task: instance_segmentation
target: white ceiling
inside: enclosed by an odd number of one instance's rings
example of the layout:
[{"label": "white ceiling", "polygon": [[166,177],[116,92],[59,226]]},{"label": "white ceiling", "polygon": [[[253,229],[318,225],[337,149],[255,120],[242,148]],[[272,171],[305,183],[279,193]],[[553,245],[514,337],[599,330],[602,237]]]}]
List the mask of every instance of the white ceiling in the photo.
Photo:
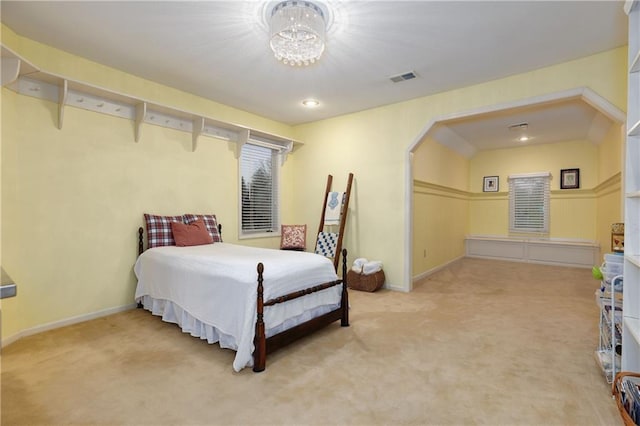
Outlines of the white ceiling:
[{"label": "white ceiling", "polygon": [[[477,151],[517,147],[527,145],[543,144],[570,141],[589,141],[598,145],[616,122],[580,97],[568,97],[559,101],[529,105],[439,122],[429,132],[430,137],[468,157],[472,157]],[[518,140],[523,136],[529,137],[525,142]]]},{"label": "white ceiling", "polygon": [[[2,1],[0,5],[1,21],[16,33],[103,64],[231,106],[289,124],[309,122],[470,85],[582,57],[627,44],[627,23],[622,1],[351,1],[323,0],[323,4],[330,12],[327,48],[319,63],[306,68],[292,68],[277,61],[269,50],[266,17],[277,1],[210,1],[182,2],[154,1],[72,1]],[[490,128],[504,132],[504,124],[513,121],[549,123],[559,119],[559,112],[525,111],[536,116],[517,116],[471,121],[450,127],[458,136],[487,147],[496,139]],[[562,111],[564,127],[574,118],[584,135],[597,115],[595,110],[574,105]],[[419,78],[393,84],[388,77],[413,70]],[[322,102],[316,109],[305,109],[300,102],[309,96]],[[548,128],[541,124],[539,130]]]}]

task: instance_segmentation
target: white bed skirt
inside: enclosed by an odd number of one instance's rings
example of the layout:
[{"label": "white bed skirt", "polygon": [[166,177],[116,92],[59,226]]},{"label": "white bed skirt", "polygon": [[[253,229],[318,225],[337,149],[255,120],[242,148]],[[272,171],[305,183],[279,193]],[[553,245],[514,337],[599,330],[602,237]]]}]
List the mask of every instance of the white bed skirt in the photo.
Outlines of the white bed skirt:
[{"label": "white bed skirt", "polygon": [[[188,333],[192,336],[205,340],[210,344],[219,343],[220,347],[235,350],[239,347],[235,338],[222,332],[214,326],[200,321],[174,302],[158,299],[146,295],[135,300],[142,303],[144,308],[149,311],[154,315],[159,316],[166,322],[177,324],[184,333]],[[323,305],[286,320],[276,327],[270,328],[268,324],[265,324],[267,338],[314,318],[334,310],[340,306],[338,303],[333,305]],[[277,309],[278,305],[263,308],[266,312],[270,309]]]}]

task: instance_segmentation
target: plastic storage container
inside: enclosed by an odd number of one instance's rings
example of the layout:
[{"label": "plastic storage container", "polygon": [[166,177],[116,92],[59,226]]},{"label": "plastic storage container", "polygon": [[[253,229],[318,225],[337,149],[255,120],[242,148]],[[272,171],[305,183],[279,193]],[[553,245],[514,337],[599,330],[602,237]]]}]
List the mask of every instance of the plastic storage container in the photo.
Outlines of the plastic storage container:
[{"label": "plastic storage container", "polygon": [[605,261],[601,268],[600,268],[606,283],[611,283],[612,279],[617,276],[623,274],[624,268],[624,256],[617,254],[611,254],[609,253],[604,255]]}]

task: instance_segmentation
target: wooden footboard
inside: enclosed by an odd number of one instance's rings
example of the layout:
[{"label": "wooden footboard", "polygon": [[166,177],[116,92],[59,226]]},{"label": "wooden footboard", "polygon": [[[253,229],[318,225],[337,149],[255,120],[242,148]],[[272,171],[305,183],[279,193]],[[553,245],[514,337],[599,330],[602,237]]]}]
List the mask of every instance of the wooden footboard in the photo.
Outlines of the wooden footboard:
[{"label": "wooden footboard", "polygon": [[[347,249],[342,249],[342,279],[317,285],[265,301],[263,299],[263,278],[264,266],[260,262],[257,267],[258,278],[257,289],[257,316],[254,341],[255,349],[253,354],[254,362],[253,370],[257,372],[264,371],[266,364],[266,355],[298,339],[316,331],[335,321],[340,320],[343,327],[349,326],[349,309],[347,285]],[[341,301],[340,306],[336,309],[327,313],[267,338],[265,333],[264,308],[299,298],[341,284],[342,284]],[[143,235],[144,231],[141,226],[138,230],[138,255],[142,254],[144,249]],[[221,233],[221,225],[217,225],[220,233]],[[138,302],[138,307],[142,308],[142,303]]]},{"label": "wooden footboard", "polygon": [[[343,327],[349,327],[347,277],[347,249],[342,249],[342,273],[343,279],[314,286],[272,299],[265,302],[263,298],[263,278],[264,266],[260,262],[257,267],[258,276],[257,299],[257,315],[254,342],[255,349],[253,354],[254,362],[253,372],[259,372],[264,371],[266,364],[266,355],[298,339],[314,332],[339,319]],[[282,303],[320,291],[341,284],[342,284],[341,302],[339,308],[267,338],[265,334],[264,314],[264,307],[271,306]]]}]

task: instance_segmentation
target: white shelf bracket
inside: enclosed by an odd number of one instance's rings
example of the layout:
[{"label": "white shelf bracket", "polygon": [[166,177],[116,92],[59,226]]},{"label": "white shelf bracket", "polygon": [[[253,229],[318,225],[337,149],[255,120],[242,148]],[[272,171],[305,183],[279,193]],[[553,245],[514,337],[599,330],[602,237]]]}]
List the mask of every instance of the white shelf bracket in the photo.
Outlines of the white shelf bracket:
[{"label": "white shelf bracket", "polygon": [[289,141],[281,152],[281,166],[283,166],[287,158],[288,154],[292,152],[293,148],[293,142],[291,141]]},{"label": "white shelf bracket", "polygon": [[141,135],[142,127],[146,114],[147,105],[146,102],[142,102],[135,105],[135,142],[139,142]]},{"label": "white shelf bracket", "polygon": [[2,57],[1,64],[1,84],[3,87],[16,81],[19,75],[21,60],[16,58]]},{"label": "white shelf bracket", "polygon": [[67,101],[68,89],[68,81],[65,79],[63,79],[60,84],[58,90],[58,128],[61,130],[63,126],[64,113],[64,109]]},{"label": "white shelf bracket", "polygon": [[195,152],[197,148],[198,140],[199,137],[202,133],[204,129],[204,118],[202,117],[196,117],[193,119],[192,134],[192,152]]},{"label": "white shelf bracket", "polygon": [[242,129],[239,133],[238,142],[237,140],[236,147],[236,158],[239,159],[241,154],[242,147],[248,142],[249,138],[250,130],[248,129]]}]

